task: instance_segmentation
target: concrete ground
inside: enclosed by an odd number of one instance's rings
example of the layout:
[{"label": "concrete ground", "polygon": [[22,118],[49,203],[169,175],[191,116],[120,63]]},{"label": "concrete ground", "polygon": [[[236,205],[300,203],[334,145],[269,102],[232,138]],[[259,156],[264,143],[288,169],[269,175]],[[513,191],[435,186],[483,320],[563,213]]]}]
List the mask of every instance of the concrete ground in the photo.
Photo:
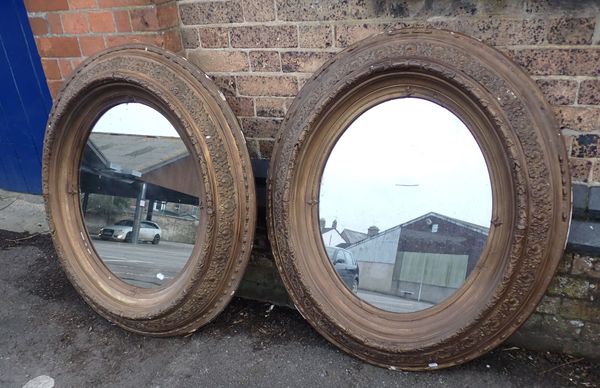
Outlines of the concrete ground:
[{"label": "concrete ground", "polygon": [[215,321],[189,337],[158,339],[133,335],[111,324],[93,312],[75,292],[59,267],[49,236],[43,235],[34,236],[0,231],[0,338],[0,387],[21,387],[30,382],[53,382],[56,387],[98,387],[251,386],[296,387],[328,386],[389,387],[539,387],[600,386],[600,371],[593,362],[565,355],[529,352],[518,348],[504,346],[468,364],[444,370],[421,373],[393,371],[369,365],[338,350],[312,329],[297,312],[289,309],[236,298]]},{"label": "concrete ground", "polygon": [[49,231],[45,216],[45,211],[42,197],[37,195],[23,194],[0,189],[0,229],[18,232],[27,231],[31,233],[36,233]]}]

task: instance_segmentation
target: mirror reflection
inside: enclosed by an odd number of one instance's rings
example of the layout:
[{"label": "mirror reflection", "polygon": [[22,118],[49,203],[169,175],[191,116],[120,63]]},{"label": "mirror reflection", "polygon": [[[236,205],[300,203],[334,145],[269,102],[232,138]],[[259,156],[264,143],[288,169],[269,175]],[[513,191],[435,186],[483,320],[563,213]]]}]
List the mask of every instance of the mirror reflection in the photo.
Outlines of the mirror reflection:
[{"label": "mirror reflection", "polygon": [[448,110],[432,102],[416,98],[404,98],[385,101],[364,112],[347,128],[334,147],[326,163],[321,182],[319,208],[321,236],[326,252],[340,279],[361,299],[379,308],[394,312],[410,312],[426,309],[448,298],[463,284],[475,266],[486,243],[491,216],[492,203],[491,184],[483,154],[471,133],[461,120]]},{"label": "mirror reflection", "polygon": [[199,222],[200,190],[194,161],[177,131],[165,117],[154,109],[138,103],[116,105],[101,116],[90,133],[83,155],[80,168],[80,189],[81,205],[85,223],[95,249],[102,261],[118,278],[132,285],[145,288],[161,286],[178,275],[190,257],[195,242]]}]

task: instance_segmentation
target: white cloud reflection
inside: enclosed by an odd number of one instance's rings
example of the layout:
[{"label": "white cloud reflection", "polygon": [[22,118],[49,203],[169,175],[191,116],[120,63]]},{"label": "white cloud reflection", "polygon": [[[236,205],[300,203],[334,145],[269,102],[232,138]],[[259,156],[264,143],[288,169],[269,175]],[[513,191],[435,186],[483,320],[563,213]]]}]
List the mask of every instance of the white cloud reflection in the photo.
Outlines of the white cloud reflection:
[{"label": "white cloud reflection", "polygon": [[487,227],[490,223],[492,202],[491,188],[486,164],[478,145],[466,126],[452,113],[439,105],[418,98],[406,98],[387,101],[370,109],[355,120],[336,144],[325,167],[320,192],[320,217],[325,218],[329,227],[335,218],[338,222],[338,231],[348,228],[366,233],[368,227],[374,225],[384,230],[432,211]]}]

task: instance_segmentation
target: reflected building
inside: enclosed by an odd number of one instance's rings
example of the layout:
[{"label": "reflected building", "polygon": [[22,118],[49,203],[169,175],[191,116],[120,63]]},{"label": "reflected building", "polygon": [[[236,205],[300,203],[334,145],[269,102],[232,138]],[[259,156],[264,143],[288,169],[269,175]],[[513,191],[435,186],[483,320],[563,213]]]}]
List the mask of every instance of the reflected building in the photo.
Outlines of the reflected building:
[{"label": "reflected building", "polygon": [[[183,141],[177,137],[146,136],[128,134],[91,132],[82,159],[80,177],[80,190],[82,197],[82,209],[88,230],[91,235],[96,235],[102,227],[122,219],[133,219],[136,209],[144,212],[143,216],[145,220],[157,222],[162,229],[162,240],[194,244],[200,193],[200,187],[196,181],[189,176],[195,176],[196,168]],[[140,197],[143,190],[144,197]]]},{"label": "reflected building", "polygon": [[337,221],[334,221],[330,227],[326,227],[326,220],[322,218],[320,220],[320,229],[323,242],[325,246],[333,246],[342,248],[346,248],[346,247],[361,241],[369,237],[369,234],[345,228],[341,233],[337,229]]},{"label": "reflected building", "polygon": [[485,245],[488,234],[488,228],[436,213],[431,212],[412,220],[366,238],[354,244],[349,244],[344,248],[350,251],[358,262],[360,270],[360,289],[430,303],[438,303],[453,294],[463,283],[475,266]]},{"label": "reflected building", "polygon": [[325,246],[342,246],[346,241],[342,236],[337,230],[337,221],[333,220],[331,227],[326,227],[326,219],[320,219],[320,229],[322,240]]},{"label": "reflected building", "polygon": [[345,243],[337,245],[340,247],[344,248],[351,245],[359,242],[365,239],[370,236],[368,234],[345,228],[341,233],[341,237],[344,239]]}]

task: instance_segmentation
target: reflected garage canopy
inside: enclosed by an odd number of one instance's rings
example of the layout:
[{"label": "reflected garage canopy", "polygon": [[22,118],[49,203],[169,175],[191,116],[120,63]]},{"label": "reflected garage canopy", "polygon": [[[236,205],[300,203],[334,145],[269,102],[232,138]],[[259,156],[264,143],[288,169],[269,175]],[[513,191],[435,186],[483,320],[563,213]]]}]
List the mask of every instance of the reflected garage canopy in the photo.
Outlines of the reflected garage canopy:
[{"label": "reflected garage canopy", "polygon": [[196,167],[185,145],[177,131],[165,117],[154,109],[138,103],[116,105],[101,116],[90,133],[82,158],[80,170],[80,190],[82,214],[94,248],[106,267],[123,281],[131,285],[146,288],[161,286],[171,280],[182,270],[189,258],[195,243],[199,220],[201,189],[197,178]]},{"label": "reflected garage canopy", "polygon": [[325,250],[341,281],[361,299],[379,308],[394,312],[411,312],[428,308],[448,298],[463,284],[475,266],[486,243],[491,216],[492,198],[489,174],[483,155],[471,132],[457,116],[433,102],[416,98],[401,98],[380,103],[360,115],[345,131],[332,150],[322,176],[319,207],[320,229]]}]

